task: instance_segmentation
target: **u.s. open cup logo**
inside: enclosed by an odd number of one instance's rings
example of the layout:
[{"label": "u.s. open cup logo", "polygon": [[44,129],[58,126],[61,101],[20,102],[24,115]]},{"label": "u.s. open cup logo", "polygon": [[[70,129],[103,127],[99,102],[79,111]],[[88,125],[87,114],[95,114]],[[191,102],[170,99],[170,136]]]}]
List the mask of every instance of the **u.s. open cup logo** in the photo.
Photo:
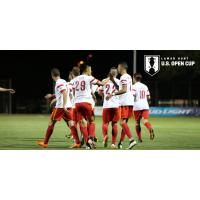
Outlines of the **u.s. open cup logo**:
[{"label": "u.s. open cup logo", "polygon": [[144,68],[145,72],[149,74],[150,76],[154,76],[155,74],[159,72],[160,68],[160,56],[158,55],[145,55],[144,58]]}]

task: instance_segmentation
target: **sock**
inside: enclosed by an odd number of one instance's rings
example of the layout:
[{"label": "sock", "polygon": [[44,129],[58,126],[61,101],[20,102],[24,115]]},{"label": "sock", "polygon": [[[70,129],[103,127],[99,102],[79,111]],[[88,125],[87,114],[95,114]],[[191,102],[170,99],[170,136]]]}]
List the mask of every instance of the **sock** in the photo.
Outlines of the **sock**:
[{"label": "sock", "polygon": [[126,133],[125,135],[125,133],[123,129],[122,130],[121,132],[120,143],[124,141]]},{"label": "sock", "polygon": [[103,137],[107,136],[108,134],[108,124],[107,123],[103,123],[102,128]]},{"label": "sock", "polygon": [[139,140],[143,139],[141,137],[141,126],[138,124],[136,124],[135,129],[136,127],[136,132]]},{"label": "sock", "polygon": [[117,135],[118,131],[118,127],[117,124],[114,124],[112,127],[112,144],[115,144],[116,142]]},{"label": "sock", "polygon": [[87,126],[80,125],[80,130],[84,139],[85,143],[87,143],[88,139],[88,131]]},{"label": "sock", "polygon": [[73,139],[74,139],[76,144],[80,144],[80,140],[79,139],[77,130],[76,126],[73,126],[70,128],[71,132],[72,137],[73,135]]},{"label": "sock", "polygon": [[132,136],[129,126],[128,128],[128,124],[125,122],[122,123],[122,128],[125,134],[128,136],[129,140],[132,140]]},{"label": "sock", "polygon": [[44,144],[48,144],[48,142],[52,134],[54,129],[54,125],[52,124],[53,125],[49,125],[47,129],[44,141]]},{"label": "sock", "polygon": [[151,122],[148,122],[144,123],[144,124],[149,131],[150,129],[151,131],[152,127],[150,123]]},{"label": "sock", "polygon": [[88,132],[90,137],[91,136],[93,139],[95,136],[95,124],[94,122],[90,123],[89,123],[88,127],[89,126],[88,128],[90,130]]}]

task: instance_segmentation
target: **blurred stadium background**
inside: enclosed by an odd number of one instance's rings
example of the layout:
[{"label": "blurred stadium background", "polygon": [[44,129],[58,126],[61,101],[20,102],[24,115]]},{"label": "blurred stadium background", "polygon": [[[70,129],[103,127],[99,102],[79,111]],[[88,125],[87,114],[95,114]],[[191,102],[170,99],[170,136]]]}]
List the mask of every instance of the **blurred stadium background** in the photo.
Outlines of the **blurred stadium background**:
[{"label": "blurred stadium background", "polygon": [[[93,68],[93,75],[100,80],[106,77],[110,68],[117,65],[119,61],[126,61],[129,66],[129,73],[140,72],[143,76],[143,82],[148,85],[151,95],[151,120],[156,132],[156,140],[152,142],[149,141],[147,132],[144,128],[144,144],[136,146],[136,149],[200,149],[200,137],[199,133],[200,127],[200,94],[199,90],[200,86],[200,67],[199,65],[200,51],[182,51],[176,50],[158,51],[141,51],[122,50],[84,51],[75,50],[57,51],[0,51],[0,87],[14,88],[16,92],[15,96],[4,93],[0,93],[0,149],[36,149],[35,140],[43,137],[47,124],[49,116],[49,106],[45,100],[43,95],[53,92],[53,82],[50,75],[51,68],[56,67],[60,69],[62,78],[67,79],[68,73],[73,66],[77,65],[81,62],[89,62]],[[165,58],[178,60],[186,57],[187,59],[195,62],[194,66],[161,66],[159,72],[153,76],[148,75],[144,70],[144,55],[159,55],[161,59]],[[50,149],[64,149],[72,144],[71,140],[67,146],[64,138],[68,131],[64,123],[59,123],[51,140]],[[101,117],[96,117],[97,129],[97,135],[100,141],[99,148],[103,148],[102,144],[101,125]],[[97,96],[98,101],[96,109],[96,114],[101,115],[101,108],[102,102],[101,98]],[[134,133],[134,121],[130,120],[132,131]]]},{"label": "blurred stadium background", "polygon": [[[69,70],[80,62],[89,62],[93,67],[93,75],[99,79],[102,79],[106,77],[110,67],[117,66],[117,63],[121,61],[126,61],[129,66],[129,73],[132,74],[136,71],[142,73],[145,82],[148,86],[150,90],[152,99],[151,104],[152,107],[160,107],[164,106],[177,107],[192,107],[196,108],[200,106],[200,95],[199,91],[200,85],[200,67],[199,65],[200,51],[128,51],[113,51],[110,50],[106,51],[0,51],[0,64],[1,68],[0,79],[0,86],[5,87],[13,87],[18,92],[14,95],[0,94],[0,113],[48,113],[48,107],[43,97],[47,93],[52,93],[53,89],[53,83],[50,76],[50,69],[57,66],[61,71],[63,78],[67,79]],[[144,70],[144,55],[160,55],[160,57],[189,57],[189,59],[195,61],[195,66],[182,67],[178,66],[164,67],[161,66],[159,73],[152,77],[147,74]],[[98,98],[98,106],[102,105],[102,100]]]}]

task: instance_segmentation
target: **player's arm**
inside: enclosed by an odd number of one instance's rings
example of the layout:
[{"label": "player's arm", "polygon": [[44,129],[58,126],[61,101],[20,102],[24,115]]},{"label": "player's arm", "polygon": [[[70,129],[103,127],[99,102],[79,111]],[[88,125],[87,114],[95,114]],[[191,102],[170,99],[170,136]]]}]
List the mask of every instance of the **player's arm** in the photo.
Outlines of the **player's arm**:
[{"label": "player's arm", "polygon": [[114,78],[110,73],[110,79],[113,83],[116,89],[119,90],[119,86],[114,79]]},{"label": "player's arm", "polygon": [[16,93],[15,92],[15,90],[11,89],[4,88],[0,87],[0,92],[8,92],[12,94]]},{"label": "player's arm", "polygon": [[127,92],[127,84],[123,84],[122,87],[123,88],[116,92],[111,93],[113,94],[108,94],[108,97],[107,95],[106,100],[108,100],[113,96],[117,95],[121,95]]},{"label": "player's arm", "polygon": [[67,112],[66,106],[67,104],[67,90],[65,89],[60,92],[63,94],[63,109]]},{"label": "player's arm", "polygon": [[55,94],[49,94],[51,93],[47,94],[43,97],[48,100],[48,99],[55,98]]},{"label": "player's arm", "polygon": [[96,95],[92,92],[91,94],[94,101],[96,104],[97,100]]},{"label": "player's arm", "polygon": [[90,82],[91,84],[101,86],[103,86],[111,79],[107,78],[101,81],[97,79],[96,80],[93,76],[93,78]]},{"label": "player's arm", "polygon": [[147,95],[147,99],[149,102],[151,98],[150,93],[147,87],[146,94],[147,94],[146,97]]},{"label": "player's arm", "polygon": [[50,107],[54,107],[52,106],[56,103],[56,99],[55,97],[52,101],[51,99],[50,106]]}]

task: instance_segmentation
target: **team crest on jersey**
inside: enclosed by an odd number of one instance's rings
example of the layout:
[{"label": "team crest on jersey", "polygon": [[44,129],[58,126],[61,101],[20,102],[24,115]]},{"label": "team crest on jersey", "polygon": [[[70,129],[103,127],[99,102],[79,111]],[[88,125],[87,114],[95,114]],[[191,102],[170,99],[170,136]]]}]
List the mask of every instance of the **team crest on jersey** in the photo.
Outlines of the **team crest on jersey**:
[{"label": "team crest on jersey", "polygon": [[149,74],[150,76],[154,76],[155,74],[159,72],[160,68],[160,56],[158,55],[145,55],[144,58],[144,68],[145,72]]}]

